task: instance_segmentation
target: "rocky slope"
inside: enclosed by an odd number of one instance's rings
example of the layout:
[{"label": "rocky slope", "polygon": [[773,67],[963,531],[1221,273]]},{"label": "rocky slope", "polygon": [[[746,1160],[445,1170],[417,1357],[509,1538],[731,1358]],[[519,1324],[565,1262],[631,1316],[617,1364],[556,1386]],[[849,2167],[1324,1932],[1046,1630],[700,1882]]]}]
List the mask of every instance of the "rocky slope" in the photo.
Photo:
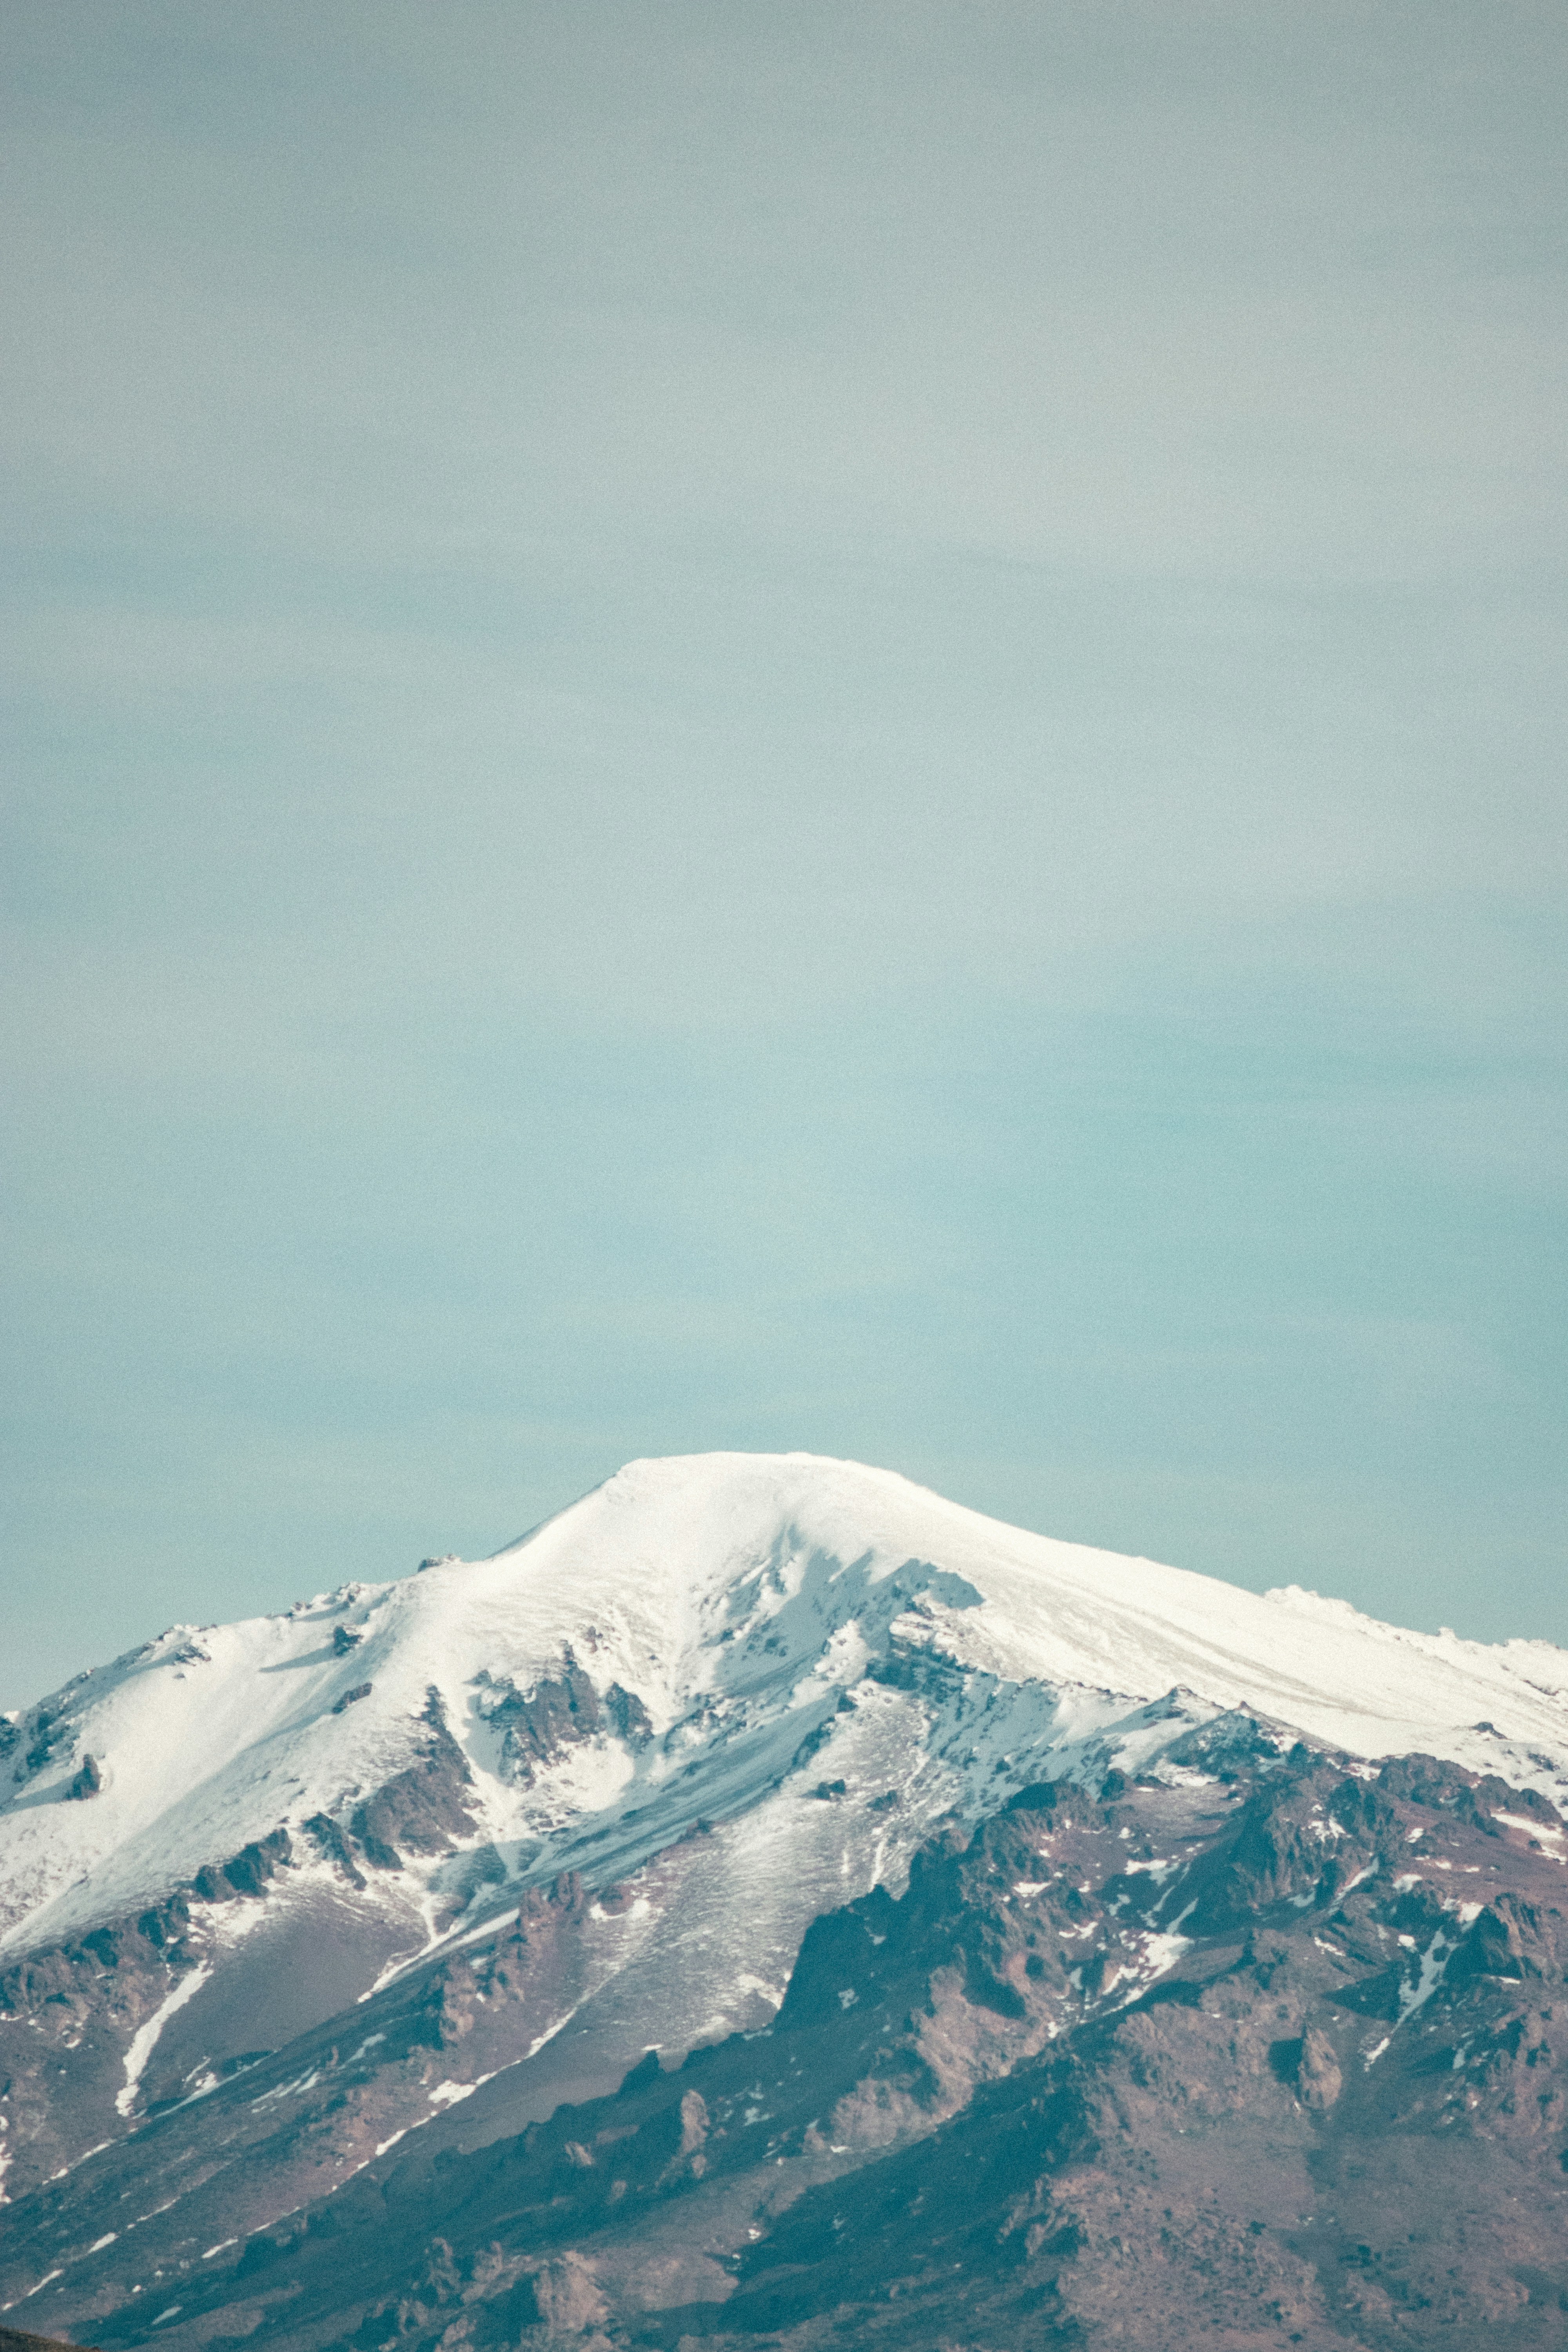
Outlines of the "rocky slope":
[{"label": "rocky slope", "polygon": [[1270,1599],[1019,1535],[854,1465],[721,1457],[634,1469],[497,1560],[325,1595],[278,1621],[171,1637],[62,1693],[16,1725],[0,2031],[10,2202],[0,2213],[0,2301],[12,2319],[104,2344],[269,2336],[306,2346],[799,2337],[851,2326],[923,2342],[1405,2343],[1461,2320],[1522,2346],[1557,2341],[1566,2148],[1552,2011],[1563,1995],[1563,1655],[1400,1634],[1299,1595]]},{"label": "rocky slope", "polygon": [[[29,2199],[32,2258],[60,2269],[55,2301],[80,2340],[401,2347],[716,2341],[715,2349],[858,2336],[900,2344],[1371,2345],[1560,2346],[1568,2312],[1568,2125],[1563,2062],[1567,1934],[1562,1820],[1546,1801],[1428,1758],[1397,1759],[1374,1773],[1240,1717],[1186,1734],[1152,1775],[1026,1788],[972,1833],[954,1823],[920,1849],[901,1898],[879,1888],[813,1925],[774,2024],[696,2051],[668,2071],[650,2053],[617,2090],[472,2150],[420,2137],[274,2226],[208,2250],[134,2216],[131,2263],[93,2262],[86,2234],[126,2209],[121,2171]],[[188,2125],[171,2115],[139,2134],[138,2197],[169,2189],[193,2158]],[[316,2053],[342,2088],[354,2083],[352,2053]]]}]

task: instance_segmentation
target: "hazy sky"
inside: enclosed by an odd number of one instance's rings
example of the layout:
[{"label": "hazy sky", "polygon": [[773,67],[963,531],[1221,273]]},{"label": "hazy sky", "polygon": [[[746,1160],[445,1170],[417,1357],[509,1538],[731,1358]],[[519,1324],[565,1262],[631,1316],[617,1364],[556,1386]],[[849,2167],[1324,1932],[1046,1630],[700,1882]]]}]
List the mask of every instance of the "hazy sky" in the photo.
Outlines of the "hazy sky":
[{"label": "hazy sky", "polygon": [[0,53],[4,504],[6,1508],[0,1704],[15,1705],[174,1620],[236,1615],[439,1551],[487,1552],[638,1453],[794,1445],[887,1464],[1005,1517],[1263,1586],[1298,1580],[1410,1623],[1568,1639],[1564,736],[1564,12],[1552,5],[480,5],[2,0]]}]

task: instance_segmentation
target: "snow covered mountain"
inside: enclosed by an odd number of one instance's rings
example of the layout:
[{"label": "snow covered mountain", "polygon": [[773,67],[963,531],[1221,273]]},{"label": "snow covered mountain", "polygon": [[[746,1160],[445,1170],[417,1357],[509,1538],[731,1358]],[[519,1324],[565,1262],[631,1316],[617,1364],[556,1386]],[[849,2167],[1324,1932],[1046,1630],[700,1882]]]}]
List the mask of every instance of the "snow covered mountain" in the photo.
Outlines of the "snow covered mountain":
[{"label": "snow covered mountain", "polygon": [[607,1888],[708,1824],[721,1833],[673,1911],[607,1919],[591,1978],[647,1980],[668,2044],[759,2022],[776,2007],[804,1927],[823,1908],[900,1875],[914,1847],[949,1811],[977,1820],[1030,1780],[1142,1765],[1194,1723],[1239,1706],[1365,1757],[1421,1749],[1510,1780],[1568,1784],[1568,1654],[1538,1642],[1488,1645],[1394,1630],[1296,1588],[1258,1598],[1212,1579],[1030,1535],[985,1519],[889,1473],[816,1457],[727,1454],[639,1462],[489,1560],[441,1559],[385,1586],[347,1585],[233,1627],[181,1627],[72,1683],[4,1728],[10,1773],[0,1811],[0,1956],[37,1951],[174,1900],[195,1914],[201,1957],[130,2030],[79,2125],[86,2146],[135,2114],[155,2050],[221,2064],[239,2045],[222,2011],[244,2015],[242,2042],[277,2045],[570,1870]]},{"label": "snow covered mountain", "polygon": [[[0,2191],[97,2203],[112,2223],[86,2251],[108,2267],[132,2196],[155,2277],[344,2184],[419,2127],[421,2147],[481,2148],[571,2101],[603,2096],[654,2046],[669,2062],[775,2017],[810,1924],[881,1886],[901,1893],[914,1853],[945,1824],[973,1828],[1035,1784],[1185,1786],[1205,1756],[1283,1757],[1295,1735],[1353,1759],[1422,1753],[1516,1788],[1568,1795],[1568,1654],[1539,1642],[1489,1646],[1399,1631],[1295,1588],[1259,1598],[1199,1575],[1042,1538],[983,1518],[888,1473],[802,1454],[642,1461],[488,1561],[435,1560],[392,1584],[343,1586],[238,1626],[175,1628],[0,1726]],[[1151,1923],[1118,1960],[1124,2000],[1172,1965],[1181,1940]],[[154,2199],[151,2120],[179,2114],[203,2133]],[[24,2297],[50,2284],[28,2253],[14,2276]],[[1533,1829],[1554,1816],[1537,1794],[1518,1817]]]},{"label": "snow covered mountain", "polygon": [[[866,1726],[855,1737],[864,1772],[915,1782],[925,1819],[996,1773],[1027,1777],[1039,1750],[1104,1739],[1134,1706],[1179,1686],[1200,1711],[1247,1706],[1361,1755],[1419,1748],[1521,1780],[1568,1770],[1568,1654],[1534,1641],[1494,1646],[1390,1628],[1296,1587],[1257,1597],[1206,1577],[1024,1533],[960,1507],[891,1474],[817,1457],[735,1455],[637,1462],[520,1541],[475,1565],[447,1558],[388,1585],[344,1584],[275,1616],[222,1627],[181,1626],[71,1683],[5,1727],[11,1784],[0,1800],[0,1951],[29,1948],[163,1894],[250,1843],[322,1817],[353,1837],[355,1811],[432,1749],[431,1728],[443,1726],[471,1776],[426,1801],[453,1813],[441,1844],[533,1880],[601,1846],[617,1868],[710,1815],[734,1816],[773,1796],[803,1740],[824,1730],[849,1690],[869,1704],[867,1668],[891,1646],[937,1652],[982,1681],[990,1697],[983,1758],[942,1757],[896,1697],[879,1702],[901,1726],[890,1743]],[[404,1857],[401,1872],[372,1865],[357,1907],[384,1909],[393,1943],[432,1933],[466,1888],[465,1870]],[[865,1839],[865,1870],[893,1836],[884,1823]],[[316,1874],[331,1878],[335,1843],[327,1836]]]}]

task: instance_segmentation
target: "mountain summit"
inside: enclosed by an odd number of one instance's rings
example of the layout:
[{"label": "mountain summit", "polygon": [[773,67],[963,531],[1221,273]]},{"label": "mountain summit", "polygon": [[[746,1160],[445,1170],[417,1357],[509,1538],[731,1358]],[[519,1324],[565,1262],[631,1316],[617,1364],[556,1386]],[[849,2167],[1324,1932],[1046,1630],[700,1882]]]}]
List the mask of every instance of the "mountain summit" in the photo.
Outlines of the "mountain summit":
[{"label": "mountain summit", "polygon": [[[1557,1797],[1568,1790],[1568,1655],[1541,1643],[1483,1645],[1393,1629],[1297,1589],[1266,1594],[1003,1527],[885,1472],[807,1455],[717,1454],[638,1463],[489,1560],[437,1559],[387,1585],[346,1584],[237,1626],[174,1628],[0,1726],[0,2072],[5,2074],[0,2304],[128,2344],[153,2326],[176,2336],[235,2299],[222,2281],[282,2216],[395,2176],[416,2129],[420,2165],[473,2163],[653,2070],[645,2105],[689,2053],[753,2048],[809,2021],[822,2076],[775,2156],[792,2180],[954,2130],[980,2090],[1189,1979],[1199,1941],[1277,1915],[1292,1936],[1384,1874],[1415,1900],[1391,1857],[1430,1834],[1420,1803],[1536,1854],[1549,1887],[1563,1864]],[[1413,1990],[1395,1966],[1394,2021],[1432,1999],[1460,1948],[1523,1950],[1454,1890],[1494,1865],[1447,1857],[1436,1870]],[[878,1969],[910,2000],[914,2072],[849,2053]],[[1286,2068],[1298,2114],[1352,2058],[1314,2025]],[[697,2092],[677,2134],[688,2188],[722,2170]],[[1012,1919],[1061,1881],[1063,1958]],[[570,2270],[531,2294],[532,2327],[576,2293]],[[1202,1862],[1230,1852],[1248,1805],[1259,1807],[1253,1859]],[[1081,1847],[1082,1885],[1043,1862],[1055,1838]],[[955,1858],[1006,1847],[1006,1886]],[[612,2308],[589,2279],[581,2335]]]}]

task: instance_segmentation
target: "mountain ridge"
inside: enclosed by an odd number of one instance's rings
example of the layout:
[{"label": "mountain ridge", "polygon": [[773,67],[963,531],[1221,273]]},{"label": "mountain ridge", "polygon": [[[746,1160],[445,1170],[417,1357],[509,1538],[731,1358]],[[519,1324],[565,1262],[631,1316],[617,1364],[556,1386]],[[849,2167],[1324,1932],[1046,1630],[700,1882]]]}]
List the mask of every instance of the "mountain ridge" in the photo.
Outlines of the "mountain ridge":
[{"label": "mountain ridge", "polygon": [[[1044,2057],[1007,2017],[1079,2036],[1112,1998],[1138,2002],[1184,1964],[1186,1916],[1151,1899],[1184,1862],[1159,1825],[1184,1789],[1269,1791],[1332,1757],[1341,1789],[1394,1786],[1410,1754],[1474,1832],[1536,1853],[1523,1878],[1551,1889],[1563,1867],[1560,1802],[1568,1792],[1568,1654],[1543,1643],[1479,1644],[1405,1632],[1293,1590],[1271,1596],[1001,1527],[888,1473],[804,1454],[638,1462],[481,1563],[441,1559],[386,1585],[342,1584],[271,1618],[171,1633],[68,1685],[12,1723],[0,1838],[1,2303],[99,2314],[206,2263],[215,2282],[291,2209],[313,2213],[405,2161],[465,2163],[605,2097],[657,2047],[664,2069],[778,2030],[821,1926],[873,1899],[900,1904],[921,1857],[964,1848],[1044,1786],[1113,1809],[1150,1858],[1146,1901],[1136,1864],[1082,1971],[1047,2012],[1002,1916],[972,1891],[955,1946],[1012,1950],[1007,1966],[939,1963],[921,2000],[1004,2071]],[[883,2116],[857,2162],[946,2126],[934,2094],[901,2106],[849,2083],[841,2095]],[[1434,1877],[1424,1949],[1453,1967],[1447,1881]],[[963,2059],[953,2117],[988,2073]],[[1337,1893],[1322,1871],[1299,1895],[1312,1912]],[[807,2183],[818,2156],[803,2143],[788,2177]],[[1322,1815],[1324,1853],[1350,1833]],[[116,2340],[140,2341],[129,2302]]]},{"label": "mountain ridge", "polygon": [[[733,1591],[765,1571],[784,1536],[833,1558],[839,1574],[864,1552],[873,1584],[932,1554],[924,1592],[949,1649],[971,1668],[1145,1700],[1180,1684],[1217,1706],[1244,1702],[1358,1753],[1424,1748],[1521,1780],[1568,1756],[1568,1653],[1543,1643],[1477,1643],[1393,1627],[1292,1587],[1261,1598],[1211,1578],[1007,1528],[888,1473],[812,1455],[728,1454],[638,1461],[482,1562],[437,1561],[392,1584],[342,1584],[279,1614],[223,1627],[177,1627],[22,1711],[7,1727],[12,1784],[0,1803],[0,1952],[164,1891],[291,1819],[333,1810],[349,1790],[409,1762],[431,1685],[468,1688],[489,1641],[547,1679],[586,1630],[626,1675],[650,1685],[639,1697],[662,1737],[686,1714],[727,1628],[718,1620]],[[87,1755],[104,1783],[33,1841],[27,1814],[67,1792]],[[991,1589],[959,1608],[942,1605],[938,1572],[972,1583],[979,1568]],[[471,1769],[483,1767],[482,1741],[458,1727]],[[121,1748],[136,1750],[134,1785],[121,1787]],[[51,1885],[35,1848],[47,1843],[63,1885]],[[162,1684],[153,1705],[132,1703],[153,1673]],[[1302,1670],[1303,1638],[1317,1656],[1315,1675]],[[606,1639],[595,1612],[622,1618]],[[488,1607],[507,1622],[476,1623]]]}]

